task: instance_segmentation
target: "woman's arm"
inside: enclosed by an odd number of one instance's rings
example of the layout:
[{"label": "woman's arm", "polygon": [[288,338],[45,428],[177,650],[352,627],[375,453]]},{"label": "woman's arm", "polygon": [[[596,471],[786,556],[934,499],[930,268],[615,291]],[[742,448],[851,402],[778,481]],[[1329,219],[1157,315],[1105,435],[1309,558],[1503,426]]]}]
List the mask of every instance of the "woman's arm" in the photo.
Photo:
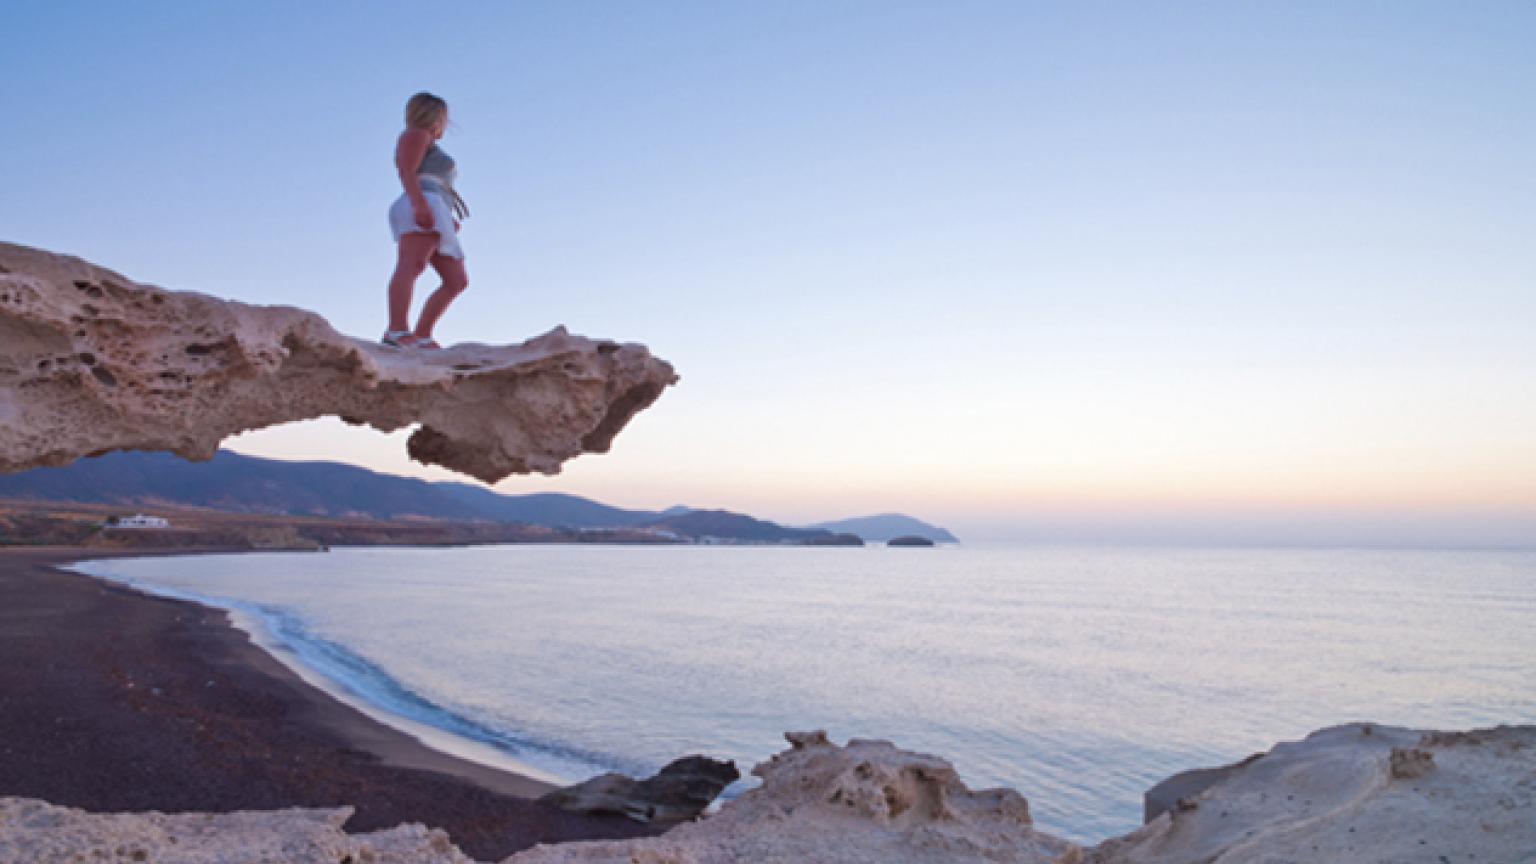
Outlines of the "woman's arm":
[{"label": "woman's arm", "polygon": [[416,223],[423,228],[433,228],[433,216],[422,192],[417,172],[432,141],[431,133],[423,129],[409,128],[400,136],[396,153],[396,165],[405,193],[411,202]]}]

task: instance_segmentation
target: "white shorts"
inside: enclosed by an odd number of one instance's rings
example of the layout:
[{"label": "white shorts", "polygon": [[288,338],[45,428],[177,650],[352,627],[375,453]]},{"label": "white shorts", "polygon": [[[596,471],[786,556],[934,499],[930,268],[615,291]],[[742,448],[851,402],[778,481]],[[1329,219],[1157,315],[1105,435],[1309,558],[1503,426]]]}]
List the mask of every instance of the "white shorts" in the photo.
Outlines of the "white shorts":
[{"label": "white shorts", "polygon": [[455,228],[454,214],[451,206],[440,193],[428,187],[423,189],[423,195],[433,215],[434,228],[424,229],[416,224],[412,206],[408,195],[403,194],[394,202],[389,211],[389,223],[394,240],[397,244],[403,234],[436,232],[439,236],[438,253],[463,260],[465,256]]}]

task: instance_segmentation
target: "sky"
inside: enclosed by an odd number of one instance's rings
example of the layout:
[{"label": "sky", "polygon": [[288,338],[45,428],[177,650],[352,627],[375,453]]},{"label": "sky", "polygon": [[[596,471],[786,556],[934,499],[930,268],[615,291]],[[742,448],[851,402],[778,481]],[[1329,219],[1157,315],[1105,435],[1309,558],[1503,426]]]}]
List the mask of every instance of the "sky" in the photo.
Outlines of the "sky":
[{"label": "sky", "polygon": [[[378,338],[394,253],[385,213],[400,189],[391,160],[406,97],[425,89],[447,98],[454,124],[444,140],[473,213],[462,234],[471,286],[437,328],[440,341],[517,342],[562,324],[581,334],[643,343],[676,366],[682,380],[619,436],[610,454],[577,458],[560,476],[509,478],[499,492],[564,491],[627,507],[724,507],[791,524],[896,510],[946,525],[965,539],[1536,546],[1536,50],[1536,4],[1524,2],[786,2],[132,3],[8,0],[0,8],[7,49],[0,57],[0,239],[78,255],[141,281],[257,303],[303,305],[354,336]],[[391,473],[449,479],[406,458],[404,439],[321,420],[244,434],[228,445],[253,456],[344,461]]]}]

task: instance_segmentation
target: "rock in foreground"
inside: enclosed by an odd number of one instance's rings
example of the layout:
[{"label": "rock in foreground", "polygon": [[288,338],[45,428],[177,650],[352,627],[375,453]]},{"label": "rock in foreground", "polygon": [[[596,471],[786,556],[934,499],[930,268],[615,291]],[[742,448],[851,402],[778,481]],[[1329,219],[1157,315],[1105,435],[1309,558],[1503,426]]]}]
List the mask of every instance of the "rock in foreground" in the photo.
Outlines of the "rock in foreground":
[{"label": "rock in foreground", "polygon": [[763,785],[724,805],[718,814],[680,826],[661,836],[642,840],[583,842],[537,847],[510,857],[506,864],[737,864],[742,861],[757,864],[866,864],[919,864],[970,861],[1067,864],[1081,860],[1081,850],[1071,843],[1034,831],[1026,800],[1009,789],[967,790],[950,764],[936,757],[904,751],[885,741],[852,740],[843,748],[830,743],[823,732],[787,734],[792,747],[753,769]]},{"label": "rock in foreground", "polygon": [[640,822],[675,823],[698,817],[726,787],[739,778],[740,774],[733,762],[717,760],[700,755],[693,755],[674,760],[649,779],[637,780],[618,773],[605,774],[543,796],[539,800],[568,811],[582,813],[623,815]]},{"label": "rock in foreground", "polygon": [[1298,742],[1284,743],[1223,773],[1210,788],[1185,798],[1136,832],[1094,848],[1088,859],[1096,864],[1236,864],[1242,862],[1348,862],[1355,864],[1536,861],[1536,726],[1507,727],[1469,732],[1426,732],[1361,723],[1323,729]]},{"label": "rock in foreground", "polygon": [[472,864],[442,832],[411,824],[365,835],[347,835],[340,827],[352,815],[352,807],[215,814],[94,814],[26,799],[0,798],[0,862],[38,864],[57,862],[148,862],[152,864],[217,864],[346,862],[376,864]]},{"label": "rock in foreground", "polygon": [[[1025,798],[1008,789],[970,791],[943,759],[897,749],[887,742],[854,740],[838,748],[821,733],[789,734],[792,747],[753,769],[764,783],[711,815],[653,838],[544,845],[512,855],[503,864],[828,864],[982,862],[1081,864],[1340,864],[1531,861],[1536,843],[1536,725],[1448,733],[1354,724],[1327,729],[1207,777],[1214,785],[1185,797],[1141,829],[1088,850],[1034,830]],[[0,862],[138,860],[171,864],[263,861],[272,864],[309,864],[316,861],[433,864],[468,864],[446,835],[413,824],[358,836],[340,831],[350,808],[221,814],[89,814],[36,801],[0,798]]]},{"label": "rock in foreground", "polygon": [[330,415],[388,432],[420,422],[407,444],[412,458],[493,482],[515,473],[557,473],[563,462],[582,453],[606,452],[616,434],[678,378],[670,366],[639,345],[590,340],[559,328],[516,346],[459,345],[437,353],[391,348],[343,336],[315,313],[289,307],[262,307],[138,284],[82,259],[0,242],[0,473],[68,463],[78,458],[116,450],[165,450],[195,461],[210,459],[222,440],[241,431]]}]

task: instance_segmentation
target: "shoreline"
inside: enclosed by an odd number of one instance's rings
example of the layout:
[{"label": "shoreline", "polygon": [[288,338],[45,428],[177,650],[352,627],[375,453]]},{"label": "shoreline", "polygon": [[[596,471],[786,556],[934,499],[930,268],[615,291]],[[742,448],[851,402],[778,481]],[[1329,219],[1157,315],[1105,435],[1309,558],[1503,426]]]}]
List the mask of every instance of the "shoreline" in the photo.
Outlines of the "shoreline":
[{"label": "shoreline", "polygon": [[58,547],[0,548],[0,749],[0,795],[37,798],[90,811],[219,811],[348,805],[358,809],[345,828],[361,832],[413,821],[446,830],[466,853],[481,860],[498,859],[537,843],[654,835],[658,830],[620,817],[577,816],[531,801],[554,786],[536,778],[441,751],[345,702],[290,667],[238,626],[227,609],[160,595],[65,568],[69,565],[99,559],[250,551],[224,548],[110,550]]},{"label": "shoreline", "polygon": [[[589,775],[565,778],[527,763],[489,743],[469,738],[399,713],[352,690],[347,682],[333,678],[324,668],[309,665],[261,614],[221,603],[215,598],[203,597],[82,571],[76,565],[93,563],[101,557],[54,564],[55,569],[95,579],[153,597],[205,607],[227,615],[229,625],[244,634],[250,642],[311,687],[380,724],[413,739],[416,744],[452,761],[443,766],[438,759],[422,759],[418,748],[383,746],[376,752],[388,765],[451,772],[510,795],[532,798],[587,779]],[[220,551],[176,552],[177,557],[280,552],[286,550],[242,549]],[[150,556],[128,554],[110,556],[132,560]]]}]

